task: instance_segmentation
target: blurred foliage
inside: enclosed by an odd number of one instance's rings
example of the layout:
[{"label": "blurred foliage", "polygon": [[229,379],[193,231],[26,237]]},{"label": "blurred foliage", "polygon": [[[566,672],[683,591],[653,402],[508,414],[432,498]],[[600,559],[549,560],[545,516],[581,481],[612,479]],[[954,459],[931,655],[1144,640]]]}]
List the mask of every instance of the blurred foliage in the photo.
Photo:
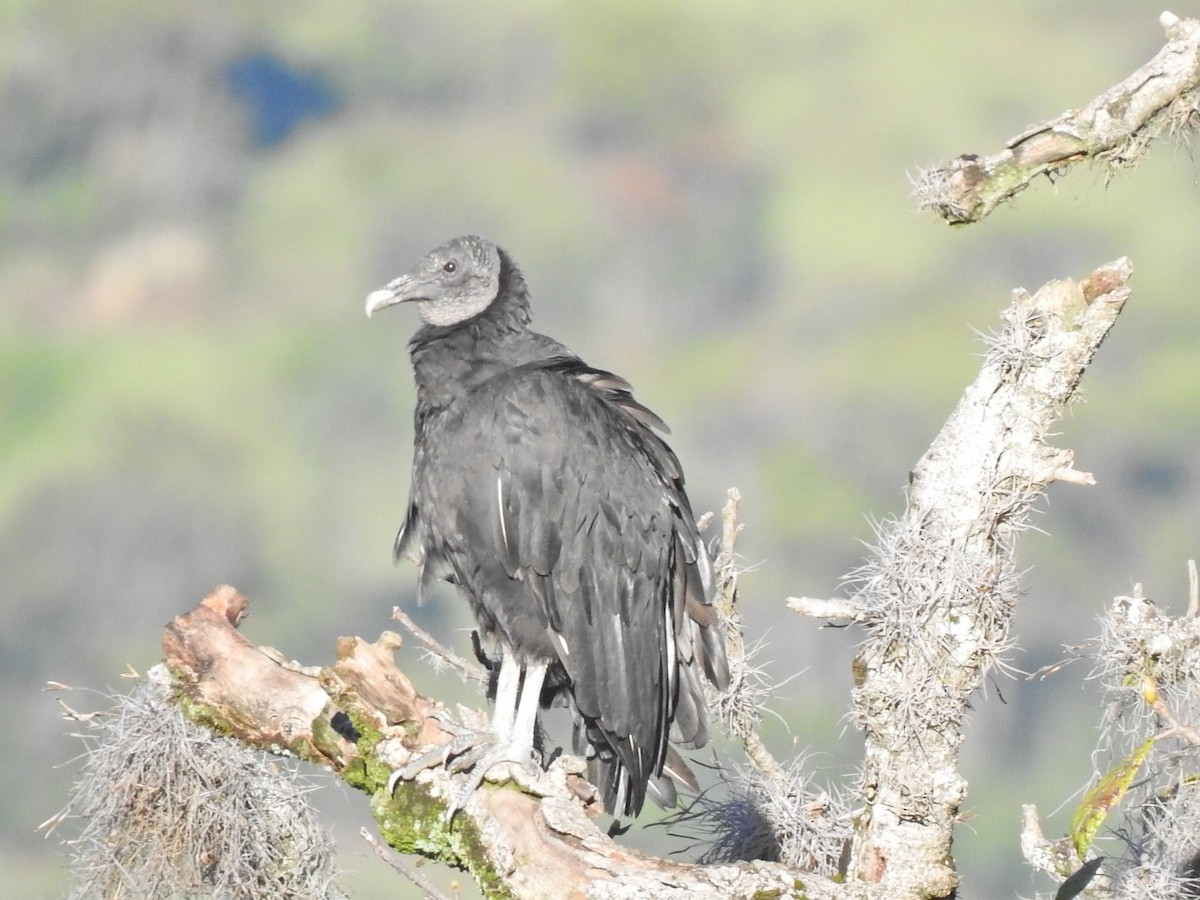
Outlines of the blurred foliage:
[{"label": "blurred foliage", "polygon": [[[159,628],[221,581],[232,581],[255,602],[246,633],[306,662],[328,659],[336,634],[385,629],[390,605],[411,597],[412,569],[387,558],[407,487],[412,397],[404,341],[414,322],[401,311],[367,323],[361,300],[429,247],[458,232],[483,232],[512,250],[533,286],[536,323],[592,360],[629,376],[646,402],[670,422],[699,508],[718,507],[729,484],[745,495],[746,605],[752,637],[768,636],[772,671],[789,683],[776,742],[829,752],[832,778],[853,764],[858,742],[835,723],[845,708],[853,634],[825,632],[783,614],[784,595],[833,593],[870,535],[869,519],[898,510],[907,473],[967,382],[1009,289],[1082,274],[1120,254],[1135,260],[1135,297],[1096,363],[1062,438],[1100,487],[1056,490],[1043,523],[1054,539],[1031,536],[1019,668],[1035,669],[1092,633],[1093,610],[1136,579],[1181,598],[1200,505],[1196,284],[1200,281],[1196,173],[1191,157],[1162,144],[1139,170],[1111,182],[1085,171],[1033,188],[979,227],[953,232],[914,213],[908,183],[919,168],[963,152],[989,152],[1030,124],[1088,100],[1158,50],[1157,6],[1139,1],[861,8],[844,4],[617,2],[593,9],[552,2],[290,4],[121,2],[82,6],[10,2],[0,10],[0,425],[1,684],[26,726],[0,779],[0,857],[45,853],[30,829],[61,802],[61,779],[43,765],[71,753],[38,682],[58,677],[97,687],[156,659]],[[966,762],[978,819],[956,844],[973,893],[1028,889],[1015,846],[1018,803],[1061,801],[1086,780],[1094,712],[1070,670],[1051,682],[1002,682],[1005,704],[982,700]],[[300,119],[275,146],[255,143],[253,108],[227,88],[229,67],[253,54],[336,96],[339,105]],[[421,612],[423,622],[455,644],[467,614],[447,596]]]}]

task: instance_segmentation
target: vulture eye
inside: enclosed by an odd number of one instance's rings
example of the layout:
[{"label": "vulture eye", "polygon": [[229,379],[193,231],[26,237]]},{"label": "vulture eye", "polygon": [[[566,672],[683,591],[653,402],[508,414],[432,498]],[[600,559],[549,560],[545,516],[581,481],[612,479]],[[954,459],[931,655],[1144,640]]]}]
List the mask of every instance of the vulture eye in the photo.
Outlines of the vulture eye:
[{"label": "vulture eye", "polygon": [[455,272],[457,268],[457,263],[452,260],[447,262],[443,266],[443,271],[447,273],[451,273]]}]

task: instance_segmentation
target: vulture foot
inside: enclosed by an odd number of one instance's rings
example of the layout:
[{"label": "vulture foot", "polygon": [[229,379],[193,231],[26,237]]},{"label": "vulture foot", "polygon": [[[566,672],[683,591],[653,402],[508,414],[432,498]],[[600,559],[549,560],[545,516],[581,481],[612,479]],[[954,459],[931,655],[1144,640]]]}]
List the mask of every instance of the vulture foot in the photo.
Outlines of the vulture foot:
[{"label": "vulture foot", "polygon": [[536,764],[528,741],[517,740],[501,741],[492,730],[467,729],[445,716],[437,716],[441,728],[451,735],[451,739],[419,755],[391,774],[388,784],[388,791],[393,793],[398,782],[414,780],[421,772],[441,766],[451,773],[467,773],[466,778],[455,794],[445,815],[448,822],[485,780],[495,782],[512,781],[525,791],[540,796],[546,795],[545,774]]},{"label": "vulture foot", "polygon": [[[485,780],[495,783],[512,781],[525,792],[544,797],[549,787],[544,783],[546,775],[534,762],[527,747],[511,744],[481,745],[472,749],[472,767],[452,801],[445,816],[448,822],[456,811],[464,807],[472,795]],[[465,771],[465,766],[460,768],[456,765],[454,771]]]}]

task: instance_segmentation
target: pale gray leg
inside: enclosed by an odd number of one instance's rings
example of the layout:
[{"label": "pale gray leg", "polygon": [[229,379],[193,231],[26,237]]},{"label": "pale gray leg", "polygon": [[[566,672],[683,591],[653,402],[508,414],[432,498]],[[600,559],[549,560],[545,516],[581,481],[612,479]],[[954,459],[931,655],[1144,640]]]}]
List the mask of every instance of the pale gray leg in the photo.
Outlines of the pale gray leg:
[{"label": "pale gray leg", "polygon": [[497,742],[507,742],[513,732],[513,725],[515,720],[521,679],[521,667],[512,651],[506,645],[502,645],[502,656],[498,677],[494,711],[492,717],[492,728]]},{"label": "pale gray leg", "polygon": [[[500,733],[500,692],[505,680],[505,668],[510,656],[503,658],[498,688],[496,715],[493,720],[498,739],[477,762],[448,810],[447,819],[463,806],[493,768],[503,763],[512,763],[521,770],[535,772],[532,760],[535,725],[539,708],[540,694],[547,670],[547,663],[534,663],[526,666],[515,713],[508,718],[509,733],[506,739]],[[520,670],[512,656],[513,667]]]},{"label": "pale gray leg", "polygon": [[510,740],[511,753],[507,758],[514,762],[521,762],[523,757],[528,760],[533,754],[535,727],[540,704],[540,695],[548,667],[548,663],[535,663],[526,667],[520,695],[520,701],[515,713]]},{"label": "pale gray leg", "polygon": [[447,812],[447,820],[464,805],[492,768],[503,763],[514,763],[519,771],[536,772],[533,762],[534,735],[540,704],[540,695],[548,667],[546,663],[529,664],[524,670],[511,649],[502,645],[494,709],[491,722],[491,734],[462,730],[448,720],[443,720],[442,728],[453,735],[450,741],[427,752],[392,774],[388,789],[393,790],[398,779],[411,780],[420,772],[436,765],[445,765],[452,771],[472,770],[454,798]]}]

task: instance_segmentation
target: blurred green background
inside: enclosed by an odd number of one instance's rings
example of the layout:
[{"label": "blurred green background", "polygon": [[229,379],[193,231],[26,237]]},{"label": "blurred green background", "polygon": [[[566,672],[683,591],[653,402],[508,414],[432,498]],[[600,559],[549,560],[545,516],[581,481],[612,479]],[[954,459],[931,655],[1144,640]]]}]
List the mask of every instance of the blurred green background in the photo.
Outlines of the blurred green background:
[{"label": "blurred green background", "polygon": [[[1192,155],[1164,142],[1139,169],[1108,184],[1097,169],[1038,184],[983,224],[954,231],[915,211],[910,185],[918,170],[965,152],[991,153],[1030,124],[1086,102],[1148,59],[1162,45],[1158,2],[1059,2],[880,4],[619,0],[599,6],[543,2],[150,3],[52,4],[0,3],[0,693],[9,721],[0,785],[0,865],[10,897],[56,897],[64,888],[65,849],[34,829],[65,803],[78,749],[44,682],[120,691],[126,664],[142,671],[157,660],[162,625],[225,581],[253,600],[246,635],[307,663],[329,662],[338,634],[377,635],[412,594],[412,566],[391,567],[390,545],[407,491],[412,390],[405,344],[416,318],[402,310],[367,322],[362,299],[444,238],[475,231],[507,247],[534,290],[535,323],[593,362],[631,378],[641,399],[670,421],[698,510],[718,508],[729,485],[743,492],[744,615],[782,689],[766,734],[780,757],[807,750],[831,784],[850,778],[861,742],[845,721],[855,633],[797,620],[782,605],[788,594],[832,595],[860,559],[874,519],[901,512],[906,476],[972,376],[1008,292],[1132,256],[1135,296],[1096,362],[1060,439],[1099,480],[1094,489],[1057,486],[1018,555],[1029,568],[1012,665],[1032,672],[1094,634],[1103,605],[1137,581],[1173,611],[1184,608],[1187,558],[1198,554],[1200,191]],[[1059,834],[1089,773],[1100,705],[1083,662],[1043,681],[997,675],[973,712],[965,763],[972,788],[956,849],[968,898],[1049,890],[1019,859],[1019,804],[1036,801]],[[357,898],[405,895],[354,832],[365,802],[331,786],[323,791]],[[418,611],[422,622],[465,651],[465,605],[441,601]],[[405,647],[403,663],[441,696],[464,696]],[[103,707],[103,697],[74,694],[72,706]]]}]

